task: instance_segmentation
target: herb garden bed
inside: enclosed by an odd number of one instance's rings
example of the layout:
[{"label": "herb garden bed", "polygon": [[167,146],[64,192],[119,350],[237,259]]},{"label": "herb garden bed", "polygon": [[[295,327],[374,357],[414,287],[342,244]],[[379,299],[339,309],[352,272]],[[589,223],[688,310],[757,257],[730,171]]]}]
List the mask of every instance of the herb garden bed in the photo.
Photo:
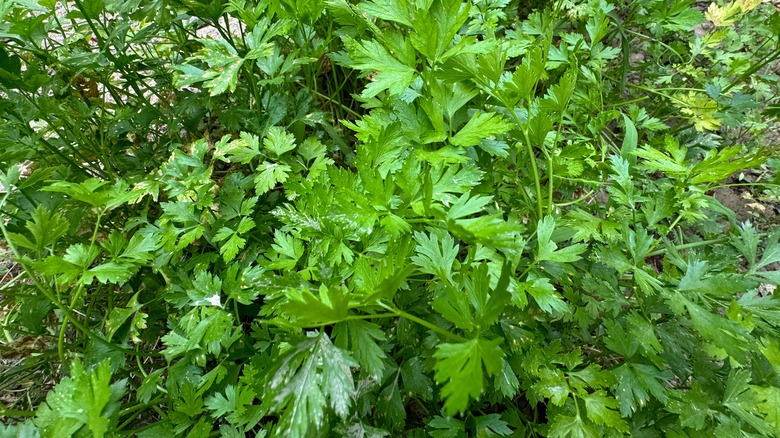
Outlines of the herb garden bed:
[{"label": "herb garden bed", "polygon": [[0,3],[0,258],[0,397],[1,437],[160,436],[402,436],[423,437],[780,436],[780,302],[774,293],[780,278],[777,64],[780,54],[780,19],[775,2],[661,0],[520,2],[515,0],[344,0],[206,1],[43,0]]}]

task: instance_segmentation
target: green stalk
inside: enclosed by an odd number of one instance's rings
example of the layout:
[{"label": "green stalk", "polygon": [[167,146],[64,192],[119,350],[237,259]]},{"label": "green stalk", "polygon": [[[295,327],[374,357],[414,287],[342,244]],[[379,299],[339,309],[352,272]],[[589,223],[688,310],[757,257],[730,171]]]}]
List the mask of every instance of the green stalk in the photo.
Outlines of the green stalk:
[{"label": "green stalk", "polygon": [[[526,144],[535,184],[537,209],[537,219],[540,220],[543,216],[542,191],[538,168],[533,146],[530,141],[527,131],[523,130],[523,134],[525,139],[525,144]],[[519,118],[513,113],[514,116],[519,123]]]},{"label": "green stalk", "polygon": [[[131,414],[143,410],[152,406],[156,406],[166,399],[165,395],[161,395],[152,400],[147,403],[139,403],[124,409],[119,413],[120,417]],[[131,415],[123,422],[116,428],[121,431],[131,423],[136,420],[137,414]]]},{"label": "green stalk", "polygon": [[36,411],[17,410],[2,408],[0,408],[0,416],[9,417],[33,417],[36,415]]},{"label": "green stalk", "polygon": [[[696,242],[674,246],[674,250],[682,250],[689,249],[706,246],[727,241],[728,240],[728,236],[723,236],[718,238],[704,241]],[[656,256],[665,254],[669,250],[666,248],[653,251],[648,253],[646,257]]]},{"label": "green stalk", "polygon": [[382,307],[398,315],[399,316],[410,320],[448,338],[453,341],[462,343],[469,340],[442,328],[420,318],[403,311],[391,305],[380,302],[378,304]]},{"label": "green stalk", "polygon": [[521,128],[522,123],[515,113],[515,107],[508,105],[503,99],[502,102],[509,112],[513,120],[517,126],[522,131],[525,141],[532,171],[536,193],[537,215],[537,219],[541,219],[543,216],[542,191],[538,168],[533,146],[530,141],[527,131]]},{"label": "green stalk", "polygon": [[[548,154],[547,159],[548,167],[547,171],[548,175],[548,198],[547,213],[551,215],[553,212],[554,201],[553,203],[554,183],[554,177],[553,154]],[[568,98],[559,118],[553,148],[557,147],[559,141],[563,123],[564,113],[568,107],[569,101]]]}]

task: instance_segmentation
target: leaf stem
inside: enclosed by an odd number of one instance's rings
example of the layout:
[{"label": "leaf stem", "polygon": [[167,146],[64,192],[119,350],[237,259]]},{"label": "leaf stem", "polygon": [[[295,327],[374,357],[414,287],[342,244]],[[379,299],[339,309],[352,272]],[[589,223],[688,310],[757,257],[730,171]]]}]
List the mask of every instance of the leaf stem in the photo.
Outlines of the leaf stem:
[{"label": "leaf stem", "polygon": [[401,316],[397,313],[393,312],[391,313],[369,314],[354,314],[338,320],[333,320],[319,323],[316,325],[317,327],[336,324],[342,322],[356,320],[366,320],[376,318],[385,318]]},{"label": "leaf stem", "polygon": [[458,342],[467,342],[468,340],[462,337],[442,328],[422,319],[390,305],[380,302],[378,304],[382,307],[390,311],[395,313],[399,316],[410,320],[452,340]]},{"label": "leaf stem", "polygon": [[[718,238],[709,240],[679,245],[672,247],[676,250],[681,250],[695,248],[709,245],[726,241],[728,238],[727,236],[723,236]],[[648,253],[646,257],[656,256],[665,254],[669,248],[664,248]]]},{"label": "leaf stem", "polygon": [[[161,395],[146,403],[139,403],[124,409],[120,412],[119,416],[124,416],[135,412],[158,404],[164,400],[167,396]],[[135,420],[138,414],[134,415],[131,415],[121,424],[117,427],[118,430],[122,430]]]},{"label": "leaf stem", "polygon": [[[536,161],[536,157],[533,146],[530,141],[527,131],[520,128],[522,130],[525,141],[526,144],[532,171],[536,193],[537,213],[537,219],[541,219],[543,215],[542,192],[538,167]],[[514,114],[514,110],[511,111],[516,123],[520,126],[520,121],[516,114]]]},{"label": "leaf stem", "polygon": [[9,417],[34,417],[36,414],[36,411],[16,410],[0,408],[0,416]]}]

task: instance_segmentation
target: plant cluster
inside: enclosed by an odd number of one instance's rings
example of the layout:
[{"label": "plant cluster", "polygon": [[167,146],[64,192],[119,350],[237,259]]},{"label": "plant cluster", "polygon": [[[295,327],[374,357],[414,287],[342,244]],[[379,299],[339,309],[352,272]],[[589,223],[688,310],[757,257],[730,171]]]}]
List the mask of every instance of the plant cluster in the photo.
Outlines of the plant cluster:
[{"label": "plant cluster", "polygon": [[0,228],[12,266],[0,288],[3,303],[0,390],[25,394],[4,404],[0,437],[163,436],[402,436],[423,437],[780,436],[780,300],[770,292],[780,281],[780,233],[769,220],[744,221],[712,195],[717,188],[743,184],[765,200],[777,195],[777,149],[770,137],[778,113],[776,61],[780,58],[780,16],[771,1],[561,0],[534,3],[515,0],[65,0],[0,1]]}]

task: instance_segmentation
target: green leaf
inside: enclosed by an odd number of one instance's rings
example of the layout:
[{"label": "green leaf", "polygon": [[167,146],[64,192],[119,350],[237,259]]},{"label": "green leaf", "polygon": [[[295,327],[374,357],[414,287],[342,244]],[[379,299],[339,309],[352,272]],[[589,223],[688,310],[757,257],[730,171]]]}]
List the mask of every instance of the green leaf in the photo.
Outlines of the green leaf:
[{"label": "green leaf", "polygon": [[765,415],[764,419],[771,429],[770,435],[780,436],[780,388],[772,386],[774,387],[753,387],[759,397],[760,403],[757,405],[758,411]]},{"label": "green leaf", "polygon": [[697,292],[701,294],[728,299],[737,294],[756,286],[758,285],[749,278],[744,276],[727,273],[722,273],[712,274],[709,272],[711,268],[706,261],[689,261],[687,264],[685,274],[679,283],[677,289],[683,292]]},{"label": "green leaf", "polygon": [[551,216],[545,216],[544,220],[539,221],[537,229],[537,236],[538,248],[537,257],[538,261],[543,261],[547,260],[564,263],[570,263],[580,259],[579,255],[587,249],[587,244],[575,244],[562,249],[557,249],[557,245],[551,240],[553,232],[555,228],[555,219]]},{"label": "green leaf", "polygon": [[360,3],[359,8],[370,16],[376,17],[388,21],[393,21],[411,27],[412,25],[410,19],[412,10],[406,0],[373,0]]},{"label": "green leaf", "polygon": [[241,336],[236,331],[232,315],[222,310],[218,301],[209,302],[209,299],[202,302],[193,303],[195,307],[182,317],[175,330],[171,330],[162,339],[166,347],[163,351],[165,357],[169,360],[189,352],[206,352],[210,354],[217,355],[221,353],[223,349],[233,344]]},{"label": "green leaf", "polygon": [[635,183],[631,174],[630,166],[628,161],[617,155],[610,156],[610,166],[614,173],[610,174],[615,184],[608,185],[607,190],[612,197],[614,197],[618,204],[622,204],[634,208],[635,203],[642,199],[636,192]]},{"label": "green leaf", "polygon": [[352,60],[351,67],[366,72],[376,72],[373,77],[373,81],[366,86],[361,95],[365,98],[371,98],[383,91],[388,90],[391,94],[400,95],[413,81],[416,73],[416,69],[397,60],[378,42],[373,40],[358,42],[351,38],[344,36],[344,44],[347,49]]},{"label": "green leaf", "polygon": [[349,298],[340,287],[329,288],[322,285],[317,296],[307,288],[290,288],[285,291],[286,301],[279,307],[287,317],[303,327],[314,327],[326,324],[332,324],[346,319],[349,315]]},{"label": "green leaf", "polygon": [[612,371],[617,381],[617,391],[616,396],[620,404],[620,412],[623,417],[628,417],[637,411],[637,407],[643,407],[650,401],[650,394],[657,399],[664,403],[668,400],[667,391],[663,384],[664,381],[671,378],[671,373],[665,371],[661,371],[654,367],[640,364],[632,364],[626,363],[618,367]]},{"label": "green leaf", "polygon": [[649,321],[638,313],[632,312],[626,316],[627,325],[628,329],[628,333],[631,339],[636,341],[641,350],[643,356],[651,360],[660,367],[663,361],[657,356],[663,349],[655,334],[654,324]]},{"label": "green leaf", "polygon": [[545,365],[539,376],[542,379],[532,385],[532,389],[535,397],[541,396],[549,400],[552,405],[559,406],[565,405],[571,392],[570,386],[563,372],[559,369],[551,368]]},{"label": "green leaf", "polygon": [[273,163],[265,161],[258,166],[258,172],[254,179],[256,192],[259,196],[275,188],[277,184],[286,182],[292,169],[285,164]]},{"label": "green leaf", "polygon": [[747,260],[747,261],[750,266],[754,266],[756,262],[758,254],[758,248],[760,240],[759,235],[753,225],[749,222],[745,222],[738,227],[739,236],[734,235],[730,236],[732,245],[738,249]]},{"label": "green leaf", "polygon": [[625,420],[621,417],[619,412],[615,411],[618,406],[618,400],[608,396],[602,389],[584,397],[585,405],[587,411],[587,415],[590,420],[596,424],[603,425],[616,429],[624,433],[628,432],[628,425]]},{"label": "green leaf", "polygon": [[258,266],[241,267],[234,263],[229,266],[220,277],[223,279],[222,289],[229,299],[232,299],[243,305],[251,305],[257,298],[262,290],[258,286],[265,271],[266,270]]},{"label": "green leaf", "polygon": [[274,234],[274,243],[270,247],[279,254],[279,258],[272,261],[267,267],[267,269],[291,269],[295,267],[298,261],[304,255],[304,247],[302,242],[292,236],[277,230]]},{"label": "green leaf", "polygon": [[351,351],[358,362],[363,369],[376,378],[381,378],[385,367],[384,360],[386,355],[376,341],[385,341],[385,335],[378,325],[362,320],[349,320],[336,325],[333,330],[333,335],[336,340],[336,346],[345,350]]},{"label": "green leaf", "polygon": [[609,30],[607,13],[612,12],[615,8],[610,4],[606,4],[602,3],[596,10],[589,19],[586,25],[586,31],[590,39],[591,46],[595,46],[605,37]]},{"label": "green leaf", "polygon": [[521,236],[524,228],[515,221],[506,221],[498,214],[468,219],[447,220],[447,228],[457,237],[468,244],[479,244],[502,251],[511,259],[516,259],[522,253],[525,243]]},{"label": "green leaf", "polygon": [[92,265],[99,255],[101,251],[95,246],[90,246],[83,244],[74,244],[67,249],[63,259],[75,265],[85,269]]},{"label": "green leaf", "polygon": [[520,387],[520,383],[517,376],[514,371],[506,360],[503,360],[501,372],[495,377],[494,384],[503,396],[510,398],[516,396]]},{"label": "green leaf", "polygon": [[259,147],[259,138],[255,135],[241,131],[239,139],[230,140],[230,136],[226,135],[218,142],[215,145],[214,157],[223,161],[234,163],[248,164],[254,158],[260,154]]},{"label": "green leaf", "polygon": [[451,121],[458,111],[472,99],[478,95],[478,91],[470,87],[465,83],[461,82],[457,82],[453,84],[447,84],[440,81],[436,81],[431,84],[431,94],[434,100],[440,104],[448,119]]},{"label": "green leaf", "polygon": [[417,254],[411,258],[412,262],[419,267],[422,272],[435,275],[443,279],[451,280],[451,272],[459,250],[459,246],[455,244],[454,239],[448,234],[444,234],[441,238],[437,234],[431,233],[415,232],[414,236],[417,243],[415,250]]},{"label": "green leaf", "polygon": [[708,151],[704,159],[694,165],[691,171],[691,183],[695,184],[710,183],[716,183],[725,180],[731,175],[744,170],[757,167],[764,163],[765,159],[762,155],[756,153],[740,157],[743,153],[743,148],[740,146],[732,146],[719,149]]},{"label": "green leaf", "polygon": [[484,385],[485,375],[493,376],[500,372],[503,354],[499,346],[501,339],[488,340],[481,338],[477,338],[460,344],[445,343],[438,346],[434,355],[437,360],[435,367],[435,377],[437,382],[444,385],[441,396],[445,399],[444,410],[449,416],[466,410],[469,400],[478,398],[482,393]]},{"label": "green leaf", "polygon": [[475,321],[472,312],[472,307],[467,296],[462,291],[455,287],[445,287],[442,293],[432,301],[431,307],[442,315],[446,319],[462,330],[470,331],[475,328]]},{"label": "green leaf", "polygon": [[575,88],[577,76],[577,69],[568,69],[562,76],[558,84],[551,86],[548,90],[547,96],[542,100],[541,105],[558,115],[566,113],[565,112]]},{"label": "green leaf", "polygon": [[190,304],[196,306],[221,306],[220,292],[222,287],[222,281],[220,277],[211,273],[206,270],[201,270],[195,273],[195,277],[192,283],[192,287],[187,290],[187,295],[191,300]]},{"label": "green leaf", "polygon": [[[40,438],[40,434],[34,423],[29,420],[22,423],[8,424],[0,424],[0,438]],[[2,10],[0,10],[0,20],[2,17]]]},{"label": "green leaf", "polygon": [[410,35],[412,43],[416,49],[428,59],[435,63],[439,60],[441,56],[452,42],[454,37],[469,17],[469,7],[460,0],[434,0],[429,8],[420,8],[415,11],[412,22],[415,32]]},{"label": "green leaf", "polygon": [[531,145],[537,148],[542,148],[545,143],[548,134],[552,129],[554,125],[555,116],[553,112],[545,107],[536,104],[531,106],[531,115],[527,125],[528,135]]},{"label": "green leaf", "polygon": [[757,430],[765,436],[773,436],[774,428],[761,417],[756,414],[756,406],[760,400],[757,394],[750,385],[751,376],[749,371],[742,369],[740,370],[732,369],[728,377],[722,403],[729,410],[742,420]]},{"label": "green leaf", "polygon": [[105,436],[111,428],[116,426],[121,398],[125,392],[126,380],[121,380],[111,385],[111,374],[109,362],[104,360],[92,370],[85,370],[80,361],[76,360],[72,365],[71,376],[65,378],[47,395],[46,402],[39,407],[34,422],[43,436],[74,436],[83,426],[87,426],[94,436]]},{"label": "green leaf", "polygon": [[112,186],[108,188],[104,187],[110,183],[93,177],[80,183],[73,183],[61,180],[53,183],[49,186],[42,189],[46,191],[63,193],[79,201],[84,202],[94,207],[106,207],[113,208],[133,200],[139,199],[139,196],[143,196],[142,192],[127,191],[129,187],[126,181],[120,180]]},{"label": "green leaf", "polygon": [[163,374],[167,369],[161,368],[149,373],[143,380],[136,393],[137,400],[142,403],[148,403],[152,398],[154,394],[158,392],[158,385],[162,385],[163,381]]},{"label": "green leaf", "polygon": [[[506,306],[511,301],[512,296],[509,291],[510,279],[514,273],[510,261],[504,261],[501,269],[501,273],[495,287],[491,292],[489,297],[480,316],[480,324],[484,327],[489,327],[497,321],[503,312]],[[482,265],[486,274],[487,272],[487,265]],[[489,279],[484,277],[484,281],[489,283]]]},{"label": "green leaf", "polygon": [[359,365],[347,353],[333,345],[327,336],[321,333],[314,337],[298,342],[287,352],[276,360],[265,389],[263,399],[267,400],[272,411],[280,413],[280,421],[276,427],[277,435],[297,438],[309,436],[314,433],[314,429],[322,429],[325,424],[326,407],[330,407],[340,418],[345,418],[349,415],[355,388],[350,368]]},{"label": "green leaf", "polygon": [[[450,194],[463,194],[479,184],[484,173],[477,167],[473,165],[467,164],[461,166],[457,165],[442,165],[435,166],[431,171],[432,195],[434,199],[441,202],[446,205],[454,203],[457,198]],[[419,174],[414,177],[419,179]]]},{"label": "green leaf", "polygon": [[382,418],[386,418],[396,429],[405,424],[406,415],[406,409],[404,405],[404,398],[401,392],[399,379],[397,378],[391,378],[389,384],[387,384],[377,396],[375,408],[377,412],[381,412]]},{"label": "green leaf", "polygon": [[[201,39],[197,40],[205,46],[197,52],[195,58],[207,63],[211,69],[205,71],[202,77],[205,82],[206,89],[210,89],[210,95],[215,96],[223,93],[228,90],[231,92],[235,91],[238,80],[238,75],[244,59],[239,57],[236,52],[226,40]],[[177,86],[182,86],[182,83],[177,82]]]},{"label": "green leaf", "polygon": [[550,430],[547,436],[551,438],[595,438],[599,436],[596,430],[590,425],[583,421],[580,415],[573,417],[558,414],[551,422]]},{"label": "green leaf", "polygon": [[686,160],[687,150],[684,146],[680,147],[679,142],[671,136],[667,136],[665,140],[665,145],[669,155],[652,147],[648,146],[638,149],[634,152],[638,157],[643,158],[642,167],[652,171],[661,171],[673,178],[687,178],[691,171],[688,160]]},{"label": "green leaf", "polygon": [[119,257],[138,262],[146,262],[150,260],[154,257],[154,253],[160,246],[161,240],[160,236],[150,233],[143,234],[141,233],[135,233]]},{"label": "green leaf", "polygon": [[767,240],[767,243],[760,260],[751,267],[751,271],[757,271],[765,267],[774,263],[780,262],[780,230],[776,230],[771,234]]},{"label": "green leaf", "polygon": [[561,299],[555,288],[547,278],[537,278],[530,282],[529,281],[518,283],[517,290],[513,292],[516,305],[523,307],[527,300],[524,296],[518,296],[518,294],[523,294],[527,293],[531,295],[542,310],[553,315],[558,316],[565,314],[569,312],[569,307],[567,303]]},{"label": "green leaf", "polygon": [[639,345],[636,339],[634,339],[627,334],[625,329],[617,321],[611,320],[607,320],[603,322],[607,337],[604,341],[605,345],[611,350],[627,358],[632,357],[637,351]]},{"label": "green leaf", "polygon": [[[670,3],[669,7],[654,9],[648,18],[653,23],[661,28],[674,32],[679,31],[685,32],[689,31],[695,26],[701,23],[704,19],[702,12],[695,8],[690,8],[691,0],[677,0]],[[653,32],[655,33],[661,32],[660,30]]]},{"label": "green leaf", "polygon": [[213,394],[204,400],[204,406],[208,409],[212,411],[215,417],[224,417],[233,424],[240,423],[248,410],[252,410],[252,403],[255,398],[255,393],[251,388],[243,385],[229,385],[225,388],[224,395],[220,393]]},{"label": "green leaf", "polygon": [[399,371],[405,390],[417,395],[424,400],[428,401],[432,399],[434,394],[433,383],[428,374],[424,368],[422,361],[420,357],[411,357],[402,364]]},{"label": "green leaf", "polygon": [[484,207],[492,201],[492,197],[479,195],[471,196],[469,192],[467,192],[460,196],[454,204],[448,209],[446,216],[447,220],[454,220],[464,218],[484,211]]},{"label": "green leaf", "polygon": [[207,80],[206,71],[190,64],[184,64],[182,65],[173,66],[174,74],[173,76],[174,84],[177,88],[181,88],[195,84]]},{"label": "green leaf", "polygon": [[507,120],[503,116],[488,112],[478,113],[470,118],[466,125],[462,128],[450,139],[450,143],[457,146],[474,146],[479,144],[484,139],[488,139],[492,136],[505,133],[511,129],[513,125]]},{"label": "green leaf", "polygon": [[223,227],[218,230],[214,237],[214,242],[224,242],[220,244],[219,251],[225,262],[229,262],[233,260],[246,243],[246,239],[239,236],[239,233],[248,231],[254,227],[254,221],[248,218],[242,218],[241,222],[245,224],[242,231],[241,229],[235,231],[227,227]]},{"label": "green leaf", "polygon": [[434,438],[466,438],[465,425],[463,421],[450,417],[443,417],[436,415],[428,424],[429,428],[431,428],[430,435]]},{"label": "green leaf", "polygon": [[501,414],[488,414],[475,417],[476,428],[478,437],[510,436],[513,431],[508,427],[508,423],[501,419]]},{"label": "green leaf", "polygon": [[126,281],[131,277],[133,265],[125,263],[109,262],[87,270],[83,275],[81,280],[83,284],[91,284],[96,279],[101,283],[113,283],[117,284]]},{"label": "green leaf", "polygon": [[724,350],[728,355],[738,362],[743,364],[747,362],[747,352],[752,343],[752,338],[748,332],[738,323],[727,319],[719,315],[713,314],[700,306],[684,298],[678,292],[677,297],[678,302],[684,304],[690,315],[694,327],[699,334],[713,345]]},{"label": "green leaf", "polygon": [[727,315],[731,318],[732,309],[738,313],[741,318],[743,312],[746,312],[754,317],[754,321],[758,327],[765,328],[770,331],[776,327],[780,327],[780,301],[773,295],[764,297],[760,297],[758,290],[756,289],[743,294],[736,302],[731,305]]},{"label": "green leaf", "polygon": [[570,228],[577,231],[571,239],[576,242],[587,242],[592,240],[601,241],[603,238],[600,231],[602,219],[583,209],[576,208],[569,211],[566,216],[567,220],[566,225]]},{"label": "green leaf", "polygon": [[273,153],[277,157],[279,157],[285,153],[295,149],[295,136],[287,132],[282,128],[274,126],[270,128],[263,142],[265,149]]},{"label": "green leaf", "polygon": [[40,204],[31,214],[31,220],[26,221],[25,226],[33,238],[32,242],[24,236],[12,233],[11,237],[16,245],[40,252],[45,248],[55,243],[68,231],[69,225],[63,216],[59,213],[50,211]]},{"label": "green leaf", "polygon": [[[0,47],[0,81],[7,81],[11,83],[16,82],[20,76],[21,70],[21,62],[20,57],[15,55],[9,56],[7,51],[3,48]],[[4,18],[6,8],[10,8],[12,6],[9,4],[0,9],[0,19]]]},{"label": "green leaf", "polygon": [[667,409],[671,412],[678,414],[680,418],[680,425],[700,431],[705,428],[709,418],[716,412],[709,407],[713,401],[708,394],[704,392],[698,384],[694,384],[690,391],[683,392],[678,395],[679,399],[671,399],[667,405]]},{"label": "green leaf", "polygon": [[36,271],[44,275],[51,277],[58,276],[57,282],[61,284],[67,284],[76,280],[82,273],[84,268],[68,261],[60,257],[54,256],[50,256],[36,262],[32,265]]},{"label": "green leaf", "polygon": [[137,343],[141,342],[140,336],[142,330],[147,328],[146,320],[148,315],[143,312],[139,312],[142,307],[138,302],[138,293],[136,293],[124,307],[113,307],[106,322],[106,336],[109,341],[125,323],[130,318],[130,322],[129,335],[132,341]]},{"label": "green leaf", "polygon": [[638,135],[637,130],[632,120],[627,115],[623,115],[623,117],[625,128],[624,138],[620,152],[621,157],[629,162],[629,165],[634,166],[636,163],[636,156],[635,152],[638,145]]}]

